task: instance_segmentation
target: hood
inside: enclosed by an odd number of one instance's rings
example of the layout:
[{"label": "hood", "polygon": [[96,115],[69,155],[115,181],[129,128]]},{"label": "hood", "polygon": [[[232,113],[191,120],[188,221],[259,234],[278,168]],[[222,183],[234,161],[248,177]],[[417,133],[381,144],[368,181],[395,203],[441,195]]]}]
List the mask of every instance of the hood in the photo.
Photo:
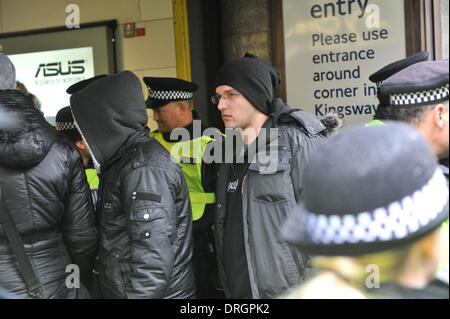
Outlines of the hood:
[{"label": "hood", "polygon": [[94,157],[102,166],[108,163],[131,136],[144,129],[148,121],[145,102],[140,81],[131,71],[124,71],[118,74],[105,77],[94,82],[71,96],[71,107],[75,122],[88,145]]},{"label": "hood", "polygon": [[37,165],[42,161],[49,151],[56,138],[56,136],[50,124],[46,121],[30,99],[18,91],[13,90],[0,91],[0,165],[17,169],[29,169]]},{"label": "hood", "polygon": [[274,122],[276,126],[283,123],[290,123],[294,122],[303,127],[307,130],[309,134],[314,135],[321,133],[326,129],[326,127],[323,122],[314,115],[310,113],[302,111],[301,109],[293,109],[286,105],[281,99],[277,98],[272,101],[270,108],[272,112],[270,118]]}]

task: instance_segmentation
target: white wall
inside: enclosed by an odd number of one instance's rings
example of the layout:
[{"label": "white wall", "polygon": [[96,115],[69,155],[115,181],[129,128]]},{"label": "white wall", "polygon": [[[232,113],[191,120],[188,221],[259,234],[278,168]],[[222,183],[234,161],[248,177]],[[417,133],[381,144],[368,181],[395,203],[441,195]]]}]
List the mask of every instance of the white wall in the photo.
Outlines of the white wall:
[{"label": "white wall", "polygon": [[[145,76],[167,76],[176,77],[176,59],[172,0],[0,0],[0,33],[15,32],[53,27],[64,26],[67,17],[66,6],[71,3],[79,5],[80,11],[80,23],[86,23],[116,19],[119,25],[116,32],[117,40],[117,60],[119,70],[129,70],[135,73],[141,80]],[[136,22],[136,28],[145,27],[146,36],[130,38],[123,38],[123,25],[130,22]],[[155,123],[151,120],[153,115],[149,111],[150,126],[155,129]],[[143,95],[147,98],[147,91],[143,82]]]}]

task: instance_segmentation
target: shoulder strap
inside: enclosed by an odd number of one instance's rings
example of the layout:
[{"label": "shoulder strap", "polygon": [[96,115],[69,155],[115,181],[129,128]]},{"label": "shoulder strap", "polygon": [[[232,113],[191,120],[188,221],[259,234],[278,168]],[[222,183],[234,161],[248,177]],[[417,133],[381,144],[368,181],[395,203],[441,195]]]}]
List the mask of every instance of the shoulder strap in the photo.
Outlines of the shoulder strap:
[{"label": "shoulder strap", "polygon": [[27,286],[29,295],[34,298],[41,298],[41,286],[32,267],[28,256],[25,251],[22,239],[13,221],[8,207],[5,200],[1,182],[0,183],[0,222],[3,226],[7,238],[19,264],[19,268]]}]

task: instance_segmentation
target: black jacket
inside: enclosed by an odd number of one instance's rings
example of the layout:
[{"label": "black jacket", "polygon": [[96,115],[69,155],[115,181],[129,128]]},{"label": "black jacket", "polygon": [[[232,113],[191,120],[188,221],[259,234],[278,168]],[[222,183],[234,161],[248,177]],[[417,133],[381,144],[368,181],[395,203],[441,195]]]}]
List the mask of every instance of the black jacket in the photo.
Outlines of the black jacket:
[{"label": "black jacket", "polygon": [[[306,279],[306,270],[309,258],[297,248],[287,244],[281,237],[280,228],[284,221],[299,201],[302,193],[302,170],[305,163],[316,146],[324,142],[325,138],[320,134],[325,128],[318,118],[308,113],[297,110],[290,110],[272,114],[270,127],[278,130],[276,135],[267,134],[267,140],[257,142],[261,146],[258,151],[255,162],[251,163],[245,176],[245,182],[242,187],[243,222],[244,227],[245,249],[252,295],[254,299],[267,298],[273,298],[281,294],[291,287],[298,284]],[[217,250],[220,277],[226,296],[233,298],[228,287],[227,281],[232,279],[226,277],[224,269],[223,252],[224,245],[223,240],[227,209],[226,194],[228,173],[230,169],[230,164],[222,164],[217,180],[216,194],[217,216],[215,227],[215,239]],[[271,154],[269,150],[273,152],[268,166],[266,154]]]},{"label": "black jacket", "polygon": [[96,211],[100,222],[100,285],[105,298],[190,298],[195,296],[195,288],[191,262],[192,256],[192,214],[188,190],[180,167],[171,158],[169,152],[154,139],[148,136],[146,107],[139,79],[128,70],[97,81],[71,96],[71,106],[76,122],[95,158],[101,166],[99,193]]},{"label": "black jacket", "polygon": [[[43,298],[76,298],[75,290],[66,288],[66,265],[73,264],[80,266],[81,281],[87,284],[97,244],[98,237],[94,222],[93,209],[90,192],[79,153],[74,146],[57,136],[30,100],[18,91],[0,91],[0,115],[8,114],[17,121],[7,129],[0,127],[0,178],[3,194],[17,228],[24,242],[25,250],[29,256],[37,277],[43,288]],[[27,289],[20,273],[2,225],[0,225],[0,287],[11,293],[27,298]]]}]

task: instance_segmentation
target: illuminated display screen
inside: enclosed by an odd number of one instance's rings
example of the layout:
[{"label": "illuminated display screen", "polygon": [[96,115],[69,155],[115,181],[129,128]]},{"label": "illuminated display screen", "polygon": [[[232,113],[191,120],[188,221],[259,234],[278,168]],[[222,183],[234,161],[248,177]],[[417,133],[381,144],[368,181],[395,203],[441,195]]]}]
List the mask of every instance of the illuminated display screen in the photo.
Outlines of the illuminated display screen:
[{"label": "illuminated display screen", "polygon": [[66,89],[73,84],[80,81],[95,76],[93,50],[92,46],[82,48],[76,48],[9,55],[9,57],[16,67],[16,79],[24,84],[29,92],[35,95],[39,100],[41,104],[41,110],[48,121],[53,124],[58,110],[70,104],[70,95],[66,94]]}]

